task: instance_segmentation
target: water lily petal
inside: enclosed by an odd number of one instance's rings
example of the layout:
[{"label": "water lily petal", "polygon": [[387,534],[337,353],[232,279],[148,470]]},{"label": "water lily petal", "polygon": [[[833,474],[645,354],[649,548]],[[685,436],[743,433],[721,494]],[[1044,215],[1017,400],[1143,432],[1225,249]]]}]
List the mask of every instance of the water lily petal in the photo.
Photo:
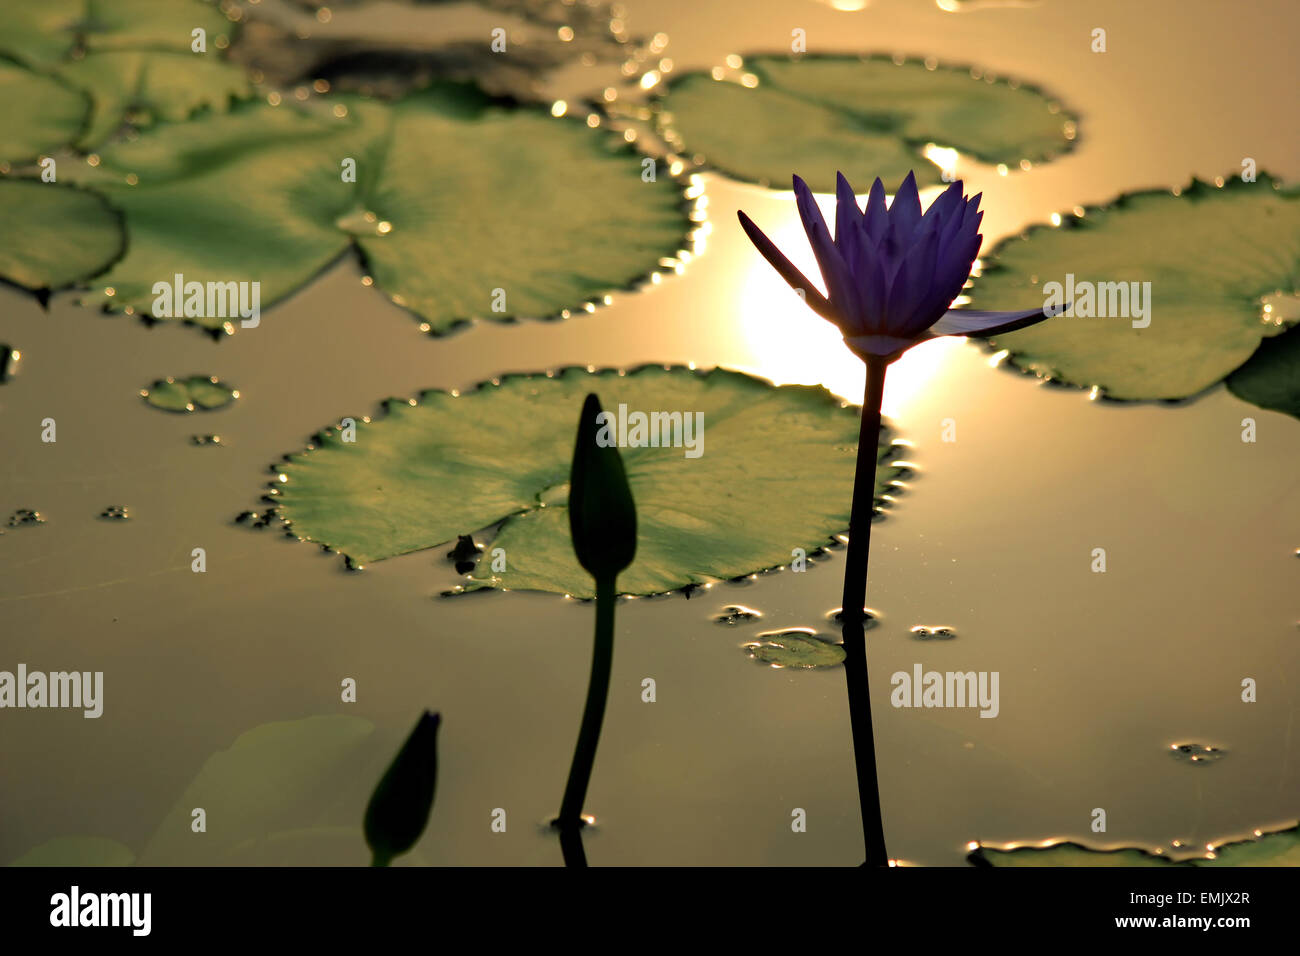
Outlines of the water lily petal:
[{"label": "water lily petal", "polygon": [[884,252],[875,244],[868,245],[864,243],[863,256],[870,255],[871,260],[869,264],[860,259],[858,277],[862,310],[862,329],[884,329],[886,320],[885,312],[889,281],[885,271]]},{"label": "water lily petal", "polygon": [[837,173],[837,198],[835,242],[850,273],[855,273],[858,260],[859,247],[862,241],[862,215],[857,205],[856,197],[849,183],[842,173]]},{"label": "water lily petal", "polygon": [[889,229],[889,217],[887,209],[885,188],[881,179],[877,177],[870,190],[863,218],[863,224],[866,234],[875,242],[879,244],[887,234]]},{"label": "water lily petal", "polygon": [[[939,236],[933,225],[938,221],[932,219],[929,224],[923,225],[921,237],[907,254],[905,271],[901,269],[891,288],[889,302],[889,330],[907,334],[918,334],[930,327],[946,308],[952,298],[929,305],[934,282]],[[899,287],[905,279],[906,285]]]},{"label": "water lily petal", "polygon": [[796,175],[792,180],[801,219],[823,276],[832,307],[839,316],[853,317],[859,313],[859,299],[856,293],[852,274],[832,239],[828,228],[812,192],[804,180]]},{"label": "water lily petal", "polygon": [[892,234],[896,237],[898,249],[905,249],[909,244],[914,232],[922,217],[918,191],[914,174],[910,171],[900,186],[889,209]]},{"label": "water lily petal", "polygon": [[922,218],[923,223],[933,218],[941,220],[945,223],[950,223],[955,215],[959,217],[964,205],[962,181],[958,180],[953,183],[930,204]]},{"label": "water lily petal", "polygon": [[818,314],[825,318],[834,320],[836,316],[828,300],[775,245],[743,211],[737,211],[742,227],[757,249],[789,285],[798,292],[802,291],[805,300]]},{"label": "water lily petal", "polygon": [[981,338],[1012,331],[1030,326],[1051,317],[1041,308],[1017,311],[950,310],[929,329],[933,335],[961,335]]}]

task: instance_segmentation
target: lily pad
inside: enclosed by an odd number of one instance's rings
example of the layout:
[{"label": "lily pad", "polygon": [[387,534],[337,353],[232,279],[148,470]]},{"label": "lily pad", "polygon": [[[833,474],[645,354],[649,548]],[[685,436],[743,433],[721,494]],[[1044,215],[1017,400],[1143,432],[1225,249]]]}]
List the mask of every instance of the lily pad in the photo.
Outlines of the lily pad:
[{"label": "lily pad", "polygon": [[209,52],[228,44],[232,25],[215,4],[196,0],[42,0],[36,3],[6,3],[0,13],[0,54],[30,65],[49,65],[65,58],[76,49],[99,50],[141,49],[191,51],[193,29],[204,28]]},{"label": "lily pad", "polygon": [[[219,47],[227,43],[229,22],[210,4],[172,0],[116,0],[112,3],[63,1],[8,5],[0,14],[0,53],[17,62],[0,62],[0,93],[7,105],[5,145],[0,150],[0,161],[26,161],[63,147],[91,148],[117,129],[129,115],[138,127],[160,119],[181,120],[201,107],[223,108],[231,97],[250,95],[252,89],[242,69],[221,59]],[[207,30],[207,52],[192,52],[192,29]]]},{"label": "lily pad", "polygon": [[132,865],[135,859],[133,852],[127,847],[117,841],[103,837],[81,836],[67,836],[54,838],[28,851],[12,862],[10,866],[54,866],[67,867],[108,866],[119,867]]},{"label": "lily pad", "polygon": [[[492,101],[471,87],[442,85],[386,106],[349,97],[322,98],[302,108],[245,103],[229,112],[147,131],[136,141],[105,148],[100,169],[84,173],[124,212],[131,243],[127,254],[104,280],[117,294],[93,300],[111,309],[150,313],[157,278],[182,273],[188,281],[259,281],[261,308],[282,299],[351,247],[358,249],[378,286],[425,320],[428,330],[441,333],[471,318],[543,317],[577,307],[647,274],[682,247],[691,227],[679,184],[666,176],[644,183],[641,160],[622,143],[575,120]],[[228,316],[187,317],[210,329],[224,326]],[[356,160],[356,183],[343,181],[343,160]]]},{"label": "lily pad", "polygon": [[819,669],[837,666],[845,660],[845,652],[843,648],[830,640],[819,637],[811,629],[790,629],[759,634],[755,642],[745,645],[745,649],[754,660],[775,667],[786,668]]},{"label": "lily pad", "polygon": [[[1125,297],[1116,288],[1094,296],[1094,312],[1104,299],[1109,317],[1057,316],[1033,327],[994,338],[993,347],[1010,350],[1010,361],[1018,367],[1077,386],[1097,386],[1108,397],[1119,399],[1181,399],[1198,393],[1243,366],[1264,340],[1287,330],[1284,322],[1265,317],[1262,301],[1280,290],[1294,294],[1300,250],[1300,189],[1285,189],[1262,174],[1254,184],[1231,179],[1221,188],[1197,181],[1177,193],[1155,190],[1123,196],[1106,207],[1063,217],[1060,227],[1038,226],[997,246],[971,292],[974,309],[996,309],[1048,300],[1042,286],[1052,281],[1066,286],[1069,273],[1078,291],[1082,282],[1124,284]],[[1142,292],[1146,318],[1138,316],[1131,298],[1134,283],[1150,282],[1149,294]],[[1118,316],[1127,297],[1131,317]],[[1277,369],[1263,376],[1272,382]]]},{"label": "lily pad", "polygon": [[[722,368],[701,374],[682,367],[647,366],[627,373],[570,368],[550,375],[514,375],[461,395],[427,391],[416,401],[389,400],[383,418],[358,424],[354,442],[344,443],[336,431],[321,435],[312,450],[289,457],[272,492],[296,535],[331,546],[360,564],[443,544],[501,523],[496,533],[475,535],[490,550],[504,548],[506,569],[495,573],[484,559],[464,587],[543,590],[589,598],[593,582],[573,556],[567,514],[568,481],[577,416],[587,393],[595,391],[610,413],[643,411],[703,413],[704,427],[700,456],[687,458],[684,432],[677,432],[681,447],[622,447],[621,452],[636,503],[639,535],[635,561],[617,580],[622,592],[637,594],[659,593],[713,580],[735,578],[789,562],[794,548],[815,549],[847,529],[860,416],[820,387],[781,386]],[[882,435],[876,492],[881,496],[896,473],[894,449]]]},{"label": "lily pad", "polygon": [[251,84],[243,69],[214,56],[182,52],[124,50],[89,55],[59,67],[56,73],[67,82],[90,95],[93,109],[83,133],[75,139],[79,149],[89,149],[103,142],[129,118],[133,126],[144,127],[159,121],[179,122],[202,109],[225,111],[233,100],[247,98],[252,92]]},{"label": "lily pad", "polygon": [[140,49],[187,51],[192,50],[192,30],[202,28],[206,34],[206,46],[209,53],[228,44],[234,26],[215,4],[199,0],[84,0],[86,16],[78,32],[86,47],[93,51]]},{"label": "lily pad", "polygon": [[[100,197],[84,190],[32,180],[0,179],[0,216],[7,225],[0,233],[0,277],[29,290],[46,292],[59,289],[104,271],[122,252],[124,240],[118,214]],[[69,228],[68,223],[76,223],[75,230]]]},{"label": "lily pad", "polygon": [[[140,854],[141,865],[152,866],[229,863],[228,854],[237,860],[260,842],[279,832],[331,824],[313,820],[308,808],[320,805],[323,794],[342,793],[371,770],[367,744],[375,726],[365,719],[339,715],[330,715],[265,724],[239,736],[230,748],[209,758]],[[203,807],[207,818],[207,831],[198,835],[191,830],[192,810]],[[357,790],[357,806],[345,808],[348,815],[356,814],[358,841],[365,794]]]},{"label": "lily pad", "polygon": [[141,391],[141,395],[150,406],[166,411],[183,413],[199,410],[212,410],[223,407],[239,397],[238,392],[211,376],[192,376],[178,381],[170,377],[157,381],[147,389]]},{"label": "lily pad", "polygon": [[0,100],[5,103],[5,135],[0,144],[0,163],[32,161],[71,142],[81,130],[87,111],[87,98],[81,91],[55,78],[34,73],[18,65],[0,60]]},{"label": "lily pad", "polygon": [[1300,325],[1294,325],[1286,333],[1265,340],[1251,357],[1227,378],[1226,387],[1235,395],[1259,407],[1284,412],[1300,419]]},{"label": "lily pad", "polygon": [[739,179],[788,188],[792,172],[804,174],[815,191],[834,191],[836,170],[842,170],[850,180],[899,182],[913,169],[921,185],[940,182],[940,169],[922,159],[928,143],[953,149],[988,163],[1014,164],[1044,161],[1071,148],[1076,121],[1039,90],[1015,81],[992,81],[977,70],[880,57],[808,56],[797,58],[762,56],[746,60],[738,82],[714,79],[710,73],[689,73],[671,83],[658,103],[665,132],[678,151],[700,156],[712,167]]},{"label": "lily pad", "polygon": [[7,3],[0,12],[0,54],[24,63],[39,64],[54,62],[71,52],[77,41],[77,31],[87,18],[89,0],[42,0],[38,3]]},{"label": "lily pad", "polygon": [[1140,848],[1092,849],[1073,842],[1062,842],[1045,847],[1029,846],[1001,849],[989,846],[979,846],[967,857],[972,864],[980,866],[1012,867],[1021,866],[1127,866],[1150,867],[1173,866],[1222,867],[1291,867],[1300,866],[1300,825],[1283,830],[1257,834],[1256,838],[1214,845],[1211,855],[1182,860],[1173,860]]}]

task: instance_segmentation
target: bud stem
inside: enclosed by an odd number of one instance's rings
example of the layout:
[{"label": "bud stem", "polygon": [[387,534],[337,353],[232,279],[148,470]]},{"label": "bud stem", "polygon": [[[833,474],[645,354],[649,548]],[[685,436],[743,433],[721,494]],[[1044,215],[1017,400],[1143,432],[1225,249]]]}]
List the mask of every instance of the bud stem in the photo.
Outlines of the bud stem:
[{"label": "bud stem", "polygon": [[[614,611],[617,595],[614,575],[605,575],[596,580],[596,619],[592,665],[587,696],[578,739],[556,826],[563,833],[567,831],[576,835],[583,824],[581,813],[593,766],[607,700],[612,662],[614,630]],[[586,865],[584,860],[576,865]]]},{"label": "bud stem", "polygon": [[884,383],[888,362],[879,356],[868,359],[852,502],[841,615],[847,689],[866,857],[865,865],[883,867],[888,864],[879,794],[865,645],[864,615],[879,438]]}]

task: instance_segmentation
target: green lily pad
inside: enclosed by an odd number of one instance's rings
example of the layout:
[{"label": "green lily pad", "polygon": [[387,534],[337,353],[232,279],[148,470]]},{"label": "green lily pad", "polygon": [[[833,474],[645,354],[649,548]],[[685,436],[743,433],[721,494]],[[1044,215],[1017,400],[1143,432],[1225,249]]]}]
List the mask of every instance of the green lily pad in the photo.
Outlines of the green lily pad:
[{"label": "green lily pad", "polygon": [[33,66],[49,65],[63,59],[80,47],[90,51],[130,49],[191,51],[193,29],[204,28],[209,53],[228,44],[233,26],[214,4],[197,0],[41,0],[35,3],[6,3],[0,13],[0,54]]},{"label": "green lily pad", "polygon": [[43,64],[57,61],[72,51],[77,41],[77,31],[86,20],[88,0],[42,0],[37,3],[7,3],[0,12],[0,54],[27,64]]},{"label": "green lily pad", "polygon": [[132,865],[135,859],[133,852],[121,843],[108,838],[88,836],[67,836],[54,838],[28,851],[12,862],[10,866],[70,866],[74,867],[97,866],[123,867]]},{"label": "green lily pad", "polygon": [[1251,357],[1227,378],[1226,385],[1231,393],[1262,408],[1285,412],[1300,419],[1300,325],[1294,325],[1285,333],[1265,340]]},{"label": "green lily pad", "polygon": [[922,159],[927,144],[951,148],[987,163],[1015,164],[1047,160],[1071,148],[1076,121],[1040,91],[1018,82],[976,80],[970,68],[945,66],[932,68],[918,61],[895,62],[886,57],[807,56],[798,59],[762,55],[745,61],[741,82],[714,79],[709,73],[688,73],[671,83],[659,101],[662,127],[677,151],[702,157],[712,167],[742,180],[787,187],[793,172],[804,176],[815,191],[834,191],[837,169],[864,190],[877,175],[893,187],[914,169],[920,185],[940,182],[940,169]]},{"label": "green lily pad", "polygon": [[79,33],[89,51],[133,49],[192,51],[192,31],[197,28],[205,29],[208,55],[228,44],[235,25],[222,14],[217,4],[198,0],[85,0],[87,16]]},{"label": "green lily pad", "polygon": [[813,669],[835,667],[845,660],[845,652],[843,648],[830,640],[819,637],[810,629],[788,629],[790,630],[760,633],[755,642],[745,645],[745,649],[754,660],[775,667]]},{"label": "green lily pad", "polygon": [[5,103],[5,135],[0,144],[0,163],[32,161],[71,142],[81,130],[87,110],[87,100],[82,92],[55,78],[34,73],[18,65],[0,60],[0,100]]},{"label": "green lily pad", "polygon": [[[627,373],[570,368],[550,375],[514,375],[460,395],[427,391],[416,401],[389,400],[383,418],[358,424],[354,442],[343,442],[337,432],[322,434],[313,449],[289,457],[273,487],[280,513],[301,537],[329,545],[361,564],[446,543],[501,523],[495,534],[476,534],[487,552],[464,587],[542,590],[590,598],[593,579],[578,565],[572,549],[567,512],[568,480],[578,414],[587,393],[595,391],[607,411],[703,413],[704,437],[699,457],[686,457],[685,432],[678,431],[679,447],[622,447],[621,451],[636,504],[639,534],[635,561],[617,580],[621,591],[636,594],[660,593],[712,580],[734,578],[787,563],[796,547],[811,552],[848,527],[860,414],[818,387],[781,386],[720,368],[703,374],[681,367],[647,366]],[[876,493],[897,475],[895,449],[882,434]],[[497,547],[505,550],[506,570],[493,572],[491,556]]]},{"label": "green lily pad", "polygon": [[[307,808],[320,805],[323,794],[356,796],[357,806],[343,808],[345,816],[355,815],[359,842],[364,792],[349,793],[371,770],[368,743],[375,726],[365,719],[340,715],[331,715],[264,724],[239,736],[229,748],[209,758],[140,854],[140,864],[151,866],[229,863],[228,856],[239,857],[275,833],[332,824],[311,819]],[[207,832],[192,832],[192,813],[195,808],[205,809]],[[364,855],[364,840],[358,846],[358,856]]]},{"label": "green lily pad", "polygon": [[1228,867],[1300,867],[1300,825],[1283,830],[1258,834],[1256,838],[1215,845],[1212,855],[1176,861],[1140,848],[1093,849],[1071,842],[1062,842],[1045,847],[1027,846],[1004,849],[981,845],[970,853],[968,859],[972,864],[997,867],[1042,866],[1100,867],[1115,866],[1159,867],[1165,866]]},{"label": "green lily pad", "polygon": [[[121,254],[124,242],[119,215],[100,197],[84,190],[33,180],[0,179],[0,219],[13,226],[0,230],[0,277],[31,291],[56,290],[102,272]],[[75,231],[67,226],[76,223]]]},{"label": "green lily pad", "polygon": [[[1061,227],[1039,226],[996,247],[970,293],[976,309],[1024,308],[1048,300],[1042,287],[1051,281],[1065,286],[1068,273],[1076,283],[1123,283],[1150,282],[1147,317],[1121,317],[1058,316],[1035,326],[994,338],[993,346],[1010,351],[1010,361],[1019,367],[1073,385],[1098,387],[1106,396],[1118,399],[1179,399],[1194,395],[1231,374],[1255,353],[1262,340],[1285,332],[1285,323],[1264,316],[1262,301],[1280,290],[1294,294],[1300,251],[1300,189],[1285,189],[1262,174],[1254,184],[1231,179],[1221,188],[1197,181],[1177,194],[1156,190],[1123,196],[1105,208],[1086,211],[1082,217],[1065,215]],[[1121,310],[1124,300],[1107,292],[1094,298],[1094,310],[1104,297],[1108,313]]]},{"label": "green lily pad", "polygon": [[[301,286],[349,247],[356,246],[379,287],[422,318],[430,331],[443,332],[473,317],[504,320],[519,316],[543,317],[577,307],[647,274],[682,247],[691,227],[678,183],[664,175],[643,183],[641,161],[626,146],[576,120],[552,117],[548,111],[499,105],[467,86],[440,86],[387,106],[348,97],[323,98],[303,108],[254,104],[145,132],[136,142],[113,145],[102,151],[102,169],[83,172],[123,211],[131,241],[128,253],[104,280],[117,294],[92,300],[111,309],[151,312],[154,281],[178,273],[197,281],[258,281],[262,309]],[[187,317],[188,321],[215,329],[230,317]],[[356,160],[356,183],[341,180],[344,159]]]},{"label": "green lily pad", "polygon": [[[159,120],[181,120],[203,106],[221,110],[232,97],[247,97],[252,89],[242,69],[221,59],[219,47],[227,42],[229,22],[210,4],[172,0],[130,0],[65,2],[9,5],[0,13],[0,53],[18,62],[0,62],[0,94],[7,106],[5,144],[0,150],[0,161],[27,161],[62,147],[92,148],[117,129],[129,115],[137,127]],[[191,51],[191,30],[201,27],[208,31],[207,52]]]},{"label": "green lily pad", "polygon": [[233,100],[246,98],[252,94],[251,83],[242,68],[212,56],[194,53],[124,50],[89,55],[59,67],[56,72],[61,78],[90,96],[93,106],[85,131],[75,141],[79,149],[89,149],[103,142],[129,118],[135,127],[144,127],[159,121],[179,122],[202,109],[225,111]]},{"label": "green lily pad", "polygon": [[147,389],[141,391],[141,395],[150,406],[171,412],[192,412],[198,410],[213,410],[229,404],[239,397],[239,393],[214,377],[192,376],[178,381],[170,377],[157,381]]}]

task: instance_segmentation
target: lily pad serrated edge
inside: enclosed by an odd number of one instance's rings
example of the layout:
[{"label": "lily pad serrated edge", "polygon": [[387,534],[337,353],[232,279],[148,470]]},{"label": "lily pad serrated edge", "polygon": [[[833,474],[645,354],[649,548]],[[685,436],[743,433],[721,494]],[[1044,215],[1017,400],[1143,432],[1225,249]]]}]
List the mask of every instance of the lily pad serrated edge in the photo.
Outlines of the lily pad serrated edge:
[{"label": "lily pad serrated edge", "polygon": [[[656,160],[656,177],[661,173],[677,186],[676,210],[681,216],[684,245],[660,257],[654,267],[630,276],[620,284],[611,285],[599,294],[546,314],[531,316],[513,314],[473,315],[457,319],[440,331],[430,326],[426,319],[376,282],[370,287],[415,320],[419,329],[433,339],[451,336],[479,324],[515,325],[526,319],[544,322],[567,320],[580,312],[594,313],[612,293],[639,293],[658,276],[674,273],[696,257],[700,235],[703,192],[694,198],[688,198],[690,169],[674,174],[669,163],[640,149],[613,133],[606,122],[597,130],[576,118],[567,116],[554,119],[577,123],[588,128],[592,136],[599,136],[610,155],[626,154]],[[324,263],[279,299],[267,305],[266,311],[276,308],[302,292],[345,258],[355,255],[360,275],[372,275],[369,259],[360,243],[352,236],[338,256]],[[133,312],[134,317],[144,326],[181,325],[195,329],[218,341],[238,330],[239,325],[207,326],[186,317],[160,319],[143,312]],[[479,92],[487,100],[485,107],[551,114],[536,104],[510,96]],[[207,114],[200,110],[181,123],[165,121],[153,124],[148,129],[183,125]],[[128,314],[114,310],[112,302],[103,302],[97,310],[103,314],[120,316]],[[301,105],[285,99],[279,108],[302,109]],[[122,224],[125,237],[125,216],[110,203]],[[125,241],[122,249],[105,271],[120,260],[125,251]],[[83,188],[107,202],[106,198],[91,187]],[[315,102],[328,103],[333,97],[321,96]],[[255,96],[239,103],[256,104]],[[387,107],[394,104],[376,101],[380,105]]]},{"label": "lily pad serrated edge", "polygon": [[[1101,848],[1090,847],[1073,840],[1059,840],[1044,845],[1036,844],[990,844],[978,843],[975,849],[968,853],[966,859],[970,865],[982,868],[995,868],[984,853],[986,849],[1004,853],[1011,853],[1019,851],[1049,850],[1066,847],[1097,855],[1136,853],[1155,862],[1166,865],[1192,867],[1205,865],[1212,862],[1212,857],[1195,856],[1179,859],[1172,859],[1137,846],[1125,846]],[[1223,850],[1256,843],[1267,837],[1300,831],[1300,822],[1288,826],[1284,825],[1273,830],[1257,830],[1255,836],[1238,839],[1229,839],[1209,844],[1212,853],[1217,855]]]},{"label": "lily pad serrated edge", "polygon": [[[980,255],[981,267],[979,275],[971,277],[971,284],[961,292],[970,298],[972,305],[978,305],[972,292],[978,292],[980,278],[1005,269],[997,260],[998,251],[1014,242],[1028,240],[1039,231],[1055,231],[1092,228],[1087,214],[1126,208],[1133,199],[1162,195],[1175,197],[1209,195],[1211,190],[1220,191],[1236,188],[1267,186],[1278,192],[1300,191],[1299,186],[1287,186],[1280,178],[1258,170],[1255,182],[1242,181],[1238,172],[1224,178],[1223,185],[1193,177],[1185,187],[1149,187],[1122,192],[1104,204],[1079,205],[1084,214],[1078,215],[1071,209],[1057,212],[1061,219],[1059,227],[1047,222],[1036,222],[1001,240],[986,253]],[[997,367],[1035,378],[1043,385],[1074,390],[1097,389],[1097,400],[1118,405],[1153,405],[1175,407],[1191,404],[1221,386],[1231,374],[1195,393],[1181,398],[1159,399],[1128,399],[1109,396],[1103,387],[1095,384],[1077,384],[1018,365],[1014,360],[1019,353],[996,344],[994,338],[968,338],[988,354],[1008,352],[1007,360],[998,363]],[[1283,331],[1299,323],[1298,319],[1290,323],[1283,323]],[[1262,336],[1262,341],[1273,336]]]},{"label": "lily pad serrated edge", "polygon": [[[803,385],[780,386],[764,377],[722,366],[702,368],[651,362],[628,368],[570,365],[538,372],[515,372],[492,377],[464,388],[431,388],[418,391],[412,400],[391,396],[378,402],[379,414],[372,416],[343,415],[360,423],[373,424],[381,420],[392,405],[419,405],[427,396],[440,395],[463,398],[516,379],[552,379],[571,372],[597,377],[628,377],[649,369],[689,371],[701,379],[715,373],[741,376],[774,388],[795,387],[822,392],[825,400],[842,408],[859,407],[837,397],[823,386]],[[315,544],[325,552],[341,555],[348,571],[364,569],[344,552],[312,537],[298,534],[282,509],[283,502],[278,493],[281,485],[277,477],[267,481],[259,501],[272,507],[264,515],[272,516],[286,535],[304,543]],[[292,463],[296,457],[310,453],[339,433],[339,426],[331,425],[312,433],[303,449],[282,454],[279,459],[268,466],[268,472],[277,476],[282,473],[282,463]],[[894,436],[895,428],[882,419],[881,435],[889,440],[883,452],[878,451],[878,462],[904,457],[912,449]],[[874,496],[872,521],[884,521],[889,513],[887,508],[894,496],[903,490],[900,486],[893,494]],[[440,592],[442,598],[492,592],[510,593],[512,589],[485,586]],[[740,585],[758,576],[782,571],[787,565],[780,564],[759,569],[725,582]],[[636,597],[646,599],[679,593],[688,597],[703,585],[694,581],[675,589]],[[816,550],[827,551],[845,545],[847,528],[829,537]],[[487,528],[496,528],[508,519],[527,513],[534,509],[525,509],[501,517]],[[594,599],[568,597],[555,593],[556,598],[586,603]],[[452,540],[436,542],[419,551],[433,551]],[[240,525],[250,512],[246,511],[232,520]],[[468,533],[472,534],[485,529],[471,529]]]},{"label": "lily pad serrated edge", "polygon": [[[598,137],[610,156],[627,155],[655,160],[656,178],[661,173],[677,187],[676,211],[681,215],[686,248],[680,246],[670,255],[662,255],[654,268],[631,276],[620,284],[609,286],[603,293],[546,314],[527,316],[514,313],[494,313],[490,316],[476,314],[457,319],[442,330],[423,328],[427,320],[377,283],[371,286],[392,304],[417,320],[420,330],[432,338],[444,338],[481,324],[516,325],[526,320],[553,322],[566,320],[581,312],[593,313],[602,306],[612,304],[603,301],[613,293],[638,293],[664,273],[674,274],[697,256],[703,211],[703,191],[693,199],[686,196],[691,186],[688,180],[692,170],[686,169],[674,174],[669,161],[638,148],[639,142],[627,142],[609,124],[612,118],[604,105],[591,101],[585,104],[602,121],[595,129],[570,110],[558,118],[542,105],[512,95],[488,93],[469,81],[445,80],[442,85],[467,87],[483,98],[482,108],[535,113],[588,128],[591,135]],[[354,236],[342,256],[355,253],[363,275],[373,275],[365,250]],[[298,293],[323,272],[324,267],[313,278],[284,297],[283,302]],[[391,127],[388,140],[383,146],[385,153],[391,145]],[[420,94],[421,90],[413,90],[407,96]],[[382,105],[396,106],[400,100]]]},{"label": "lily pad serrated edge", "polygon": [[[1081,115],[1066,107],[1060,98],[1038,84],[999,74],[972,64],[953,61],[937,61],[935,69],[967,74],[973,83],[984,82],[1038,95],[1057,108],[1063,124],[1067,122],[1074,124],[1075,136],[1066,140],[1064,148],[1049,153],[1035,162],[1040,165],[1055,161],[1076,150],[1081,139],[1079,132]],[[673,155],[679,155],[694,171],[713,171],[739,183],[755,184],[765,188],[781,190],[786,187],[749,179],[711,162],[706,154],[701,162],[694,162],[694,151],[687,149],[678,154],[673,142],[688,147],[672,123],[663,121],[663,101],[675,86],[692,77],[710,76],[710,70],[700,69],[685,72],[671,78],[650,102],[653,113],[653,129],[670,147]],[[893,54],[878,52],[858,54],[794,54],[784,51],[774,51],[742,55],[743,66],[732,72],[751,72],[762,77],[761,67],[755,68],[749,64],[765,59],[798,62],[805,60],[870,62],[884,61],[900,67],[918,64],[925,68],[928,57],[913,55],[898,58]],[[938,146],[958,149],[959,154],[987,165],[991,162],[974,153],[936,140],[916,141],[899,136],[899,140],[906,148],[914,150],[933,142]],[[918,162],[933,162],[918,152],[916,158]],[[1008,172],[1019,171],[1019,167],[1007,164]],[[980,72],[979,78],[971,76],[972,72]],[[733,82],[725,79],[714,82]]]}]

